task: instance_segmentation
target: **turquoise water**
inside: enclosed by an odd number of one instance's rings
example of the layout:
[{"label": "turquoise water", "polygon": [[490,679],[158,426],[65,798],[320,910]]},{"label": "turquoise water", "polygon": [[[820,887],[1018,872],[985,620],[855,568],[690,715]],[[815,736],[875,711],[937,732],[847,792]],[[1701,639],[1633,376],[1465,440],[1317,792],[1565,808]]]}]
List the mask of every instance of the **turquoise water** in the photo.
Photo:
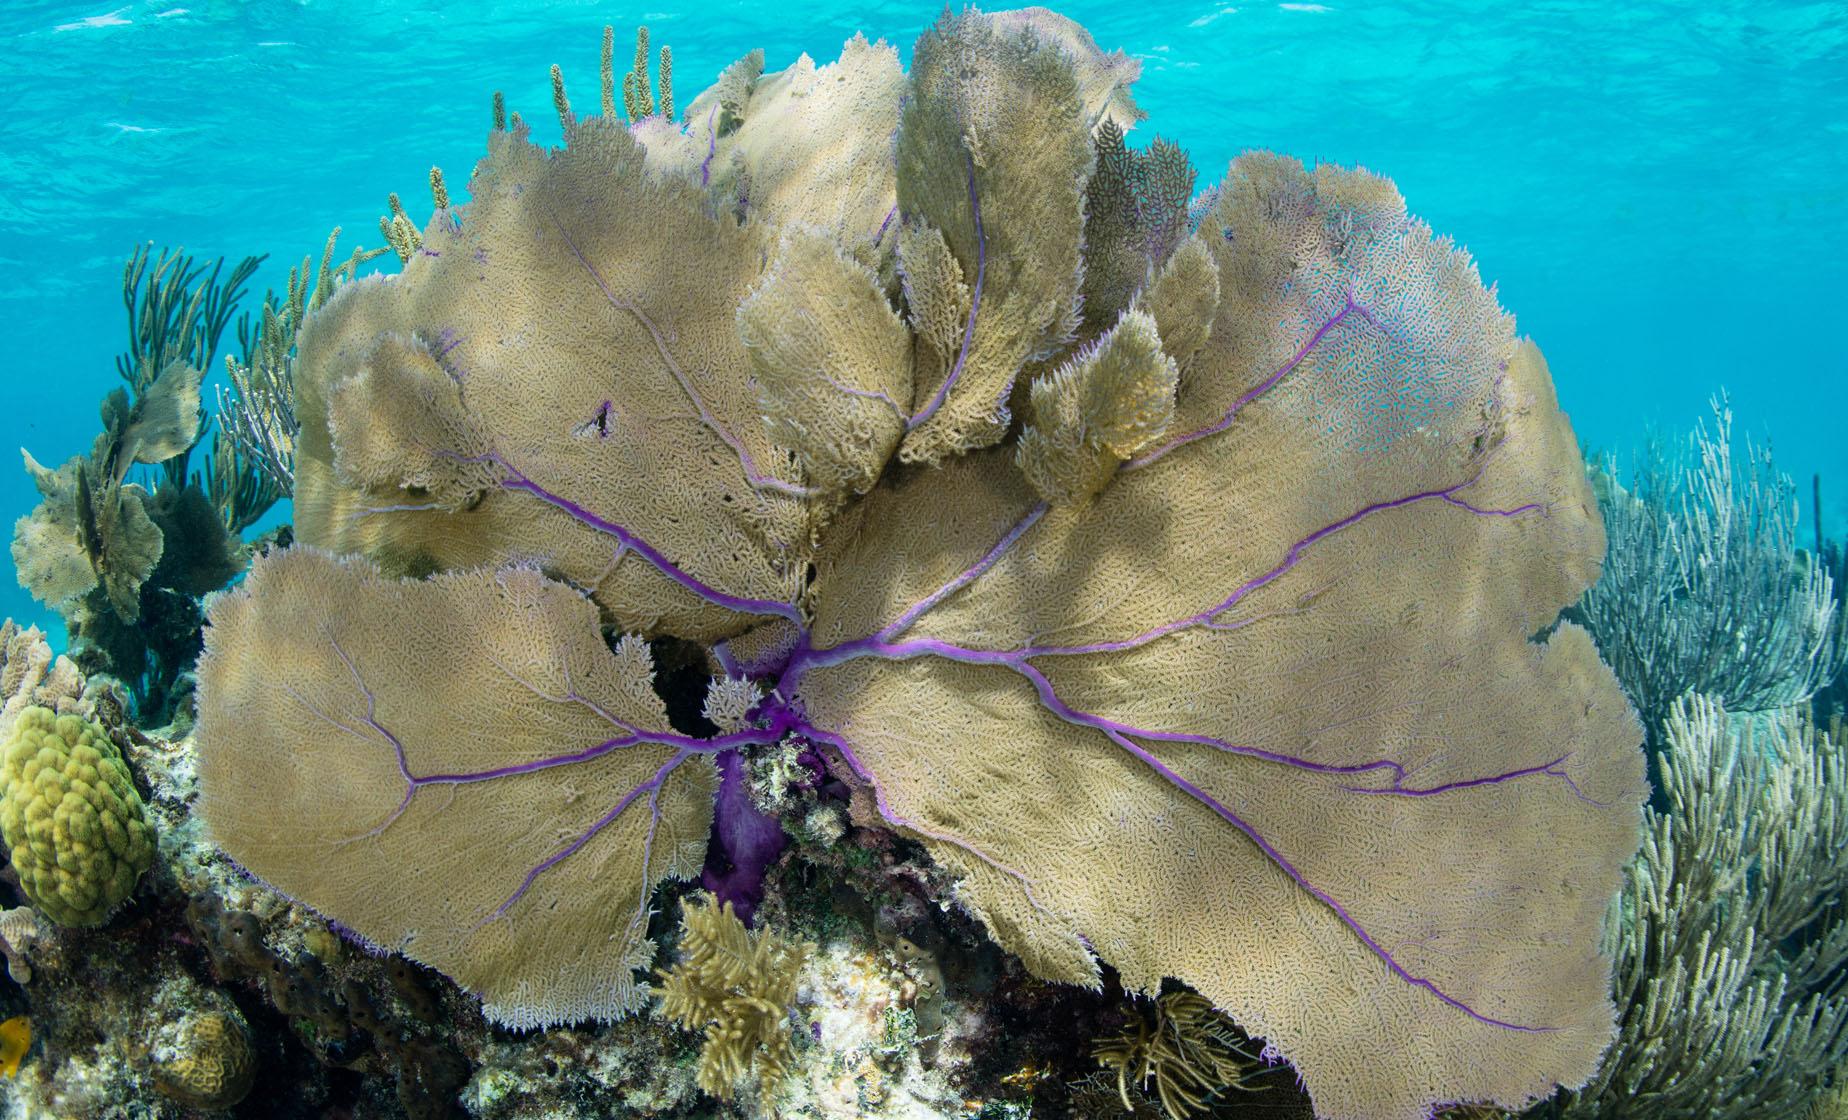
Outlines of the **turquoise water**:
[{"label": "turquoise water", "polygon": [[[1823,475],[1825,529],[1848,527],[1848,460],[1838,435],[1848,395],[1840,297],[1848,272],[1848,4],[1567,2],[1525,4],[1197,3],[1067,4],[1060,9],[1145,64],[1136,94],[1153,127],[1189,148],[1206,185],[1240,149],[1265,146],[1311,159],[1361,164],[1394,177],[1414,211],[1470,248],[1526,332],[1541,341],[1582,441],[1596,449],[1634,446],[1650,423],[1674,431],[1691,425],[1716,389],[1729,389],[1742,428],[1771,439],[1781,466],[1802,480]],[[811,5],[670,4],[354,2],[7,3],[0,6],[0,96],[8,120],[0,160],[0,376],[8,436],[51,464],[87,448],[127,330],[119,293],[122,260],[138,241],[183,246],[200,256],[272,254],[253,287],[280,284],[289,262],[319,248],[332,225],[373,246],[388,190],[425,212],[427,167],[443,165],[457,197],[488,129],[491,90],[555,138],[546,67],[558,61],[577,91],[594,91],[601,25],[645,23],[672,49],[683,103],[747,46],[762,45],[773,70],[805,51],[826,62],[855,29],[908,46],[937,11],[931,4]],[[0,468],[0,512],[8,522],[37,501],[24,472]],[[8,579],[0,581],[0,615],[54,621]]]}]

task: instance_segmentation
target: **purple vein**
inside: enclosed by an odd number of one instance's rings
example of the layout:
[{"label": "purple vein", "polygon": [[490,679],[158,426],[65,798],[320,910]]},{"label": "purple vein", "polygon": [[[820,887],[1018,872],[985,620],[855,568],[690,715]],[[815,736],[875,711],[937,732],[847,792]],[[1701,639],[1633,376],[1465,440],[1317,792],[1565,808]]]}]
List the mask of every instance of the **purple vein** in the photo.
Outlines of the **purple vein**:
[{"label": "purple vein", "polygon": [[890,209],[871,240],[871,244],[876,245],[881,241],[899,211],[896,202]]},{"label": "purple vein", "polygon": [[527,493],[560,510],[587,527],[615,538],[623,548],[641,556],[676,583],[707,602],[742,613],[777,615],[801,624],[800,612],[794,605],[778,600],[736,596],[720,591],[680,568],[657,550],[625,527],[605,519],[564,497],[554,494],[535,483],[497,454],[486,457],[501,467],[508,476],[501,483],[502,488]]},{"label": "purple vein", "polygon": [[1445,991],[1430,979],[1412,974],[1333,896],[1314,884],[1257,829],[1215,798],[1181,776],[1126,737],[1110,732],[1110,738],[1119,746],[1170,784],[1240,831],[1302,890],[1323,904],[1400,980],[1426,991],[1442,1002],[1487,1025],[1524,1033],[1547,1033],[1560,1028],[1520,1024],[1487,1015]]},{"label": "purple vein", "polygon": [[1331,331],[1351,313],[1357,312],[1369,322],[1377,324],[1372,315],[1354,301],[1350,293],[1345,299],[1342,309],[1320,325],[1294,355],[1264,380],[1241,395],[1221,418],[1211,425],[1172,439],[1144,454],[1126,462],[1121,469],[1129,471],[1150,465],[1177,448],[1227,429],[1242,409],[1249,403],[1266,392],[1299,366],[1322,340]]},{"label": "purple vein", "polygon": [[635,936],[639,929],[645,929],[650,899],[652,883],[650,873],[654,843],[661,823],[660,798],[662,785],[657,783],[650,793],[648,804],[650,816],[649,825],[644,841],[640,872],[640,886],[638,892],[637,913],[631,918],[629,929],[631,936]]},{"label": "purple vein", "polygon": [[702,423],[733,451],[747,480],[752,486],[798,497],[811,497],[818,491],[759,473],[751,453],[736,436],[714,416],[695,385],[674,357],[661,330],[637,304],[618,298],[600,273],[584,254],[560,221],[553,217],[553,225],[573,255],[602,292],[613,309],[629,313],[646,329],[661,360],[696,410]]},{"label": "purple vein", "polygon": [[906,422],[906,431],[910,432],[929,420],[941,407],[964,368],[974,333],[983,290],[986,264],[985,237],[972,157],[966,150],[965,155],[968,168],[968,186],[978,258],[978,266],[971,294],[971,302],[957,359],[951,371],[926,406]]},{"label": "purple vein", "polygon": [[641,744],[675,747],[677,751],[691,754],[710,753],[745,746],[771,744],[779,737],[759,729],[749,729],[705,740],[667,732],[640,732],[630,735],[613,737],[583,750],[485,770],[419,775],[410,779],[418,788],[427,785],[460,785],[531,773],[593,760],[613,751]]},{"label": "purple vein", "polygon": [[[671,732],[644,731],[630,728],[605,714],[605,718],[631,732],[576,751],[483,770],[419,775],[412,772],[401,739],[377,720],[375,694],[366,686],[355,664],[330,634],[329,643],[348,670],[366,702],[367,712],[363,722],[390,744],[406,788],[399,803],[382,823],[342,843],[379,836],[398,820],[409,807],[418,791],[427,786],[453,786],[493,780],[591,761],[619,749],[642,744],[670,746],[683,755],[710,753],[741,746],[770,744],[781,738],[782,729],[749,729],[710,739],[700,739]],[[337,727],[357,736],[359,732],[309,706],[309,711]],[[564,698],[587,703],[573,693]],[[290,694],[306,705],[305,701],[290,687]]]},{"label": "purple vein", "polygon": [[944,600],[977,579],[993,566],[1048,510],[1048,504],[1042,500],[1034,506],[1010,528],[1006,534],[979,560],[914,605],[897,619],[877,633],[876,637],[883,641],[888,641],[907,630],[917,619],[934,608]]},{"label": "purple vein", "polygon": [[1608,808],[1611,804],[1594,800],[1583,793],[1561,766],[1571,756],[1569,752],[1541,765],[1508,771],[1494,776],[1454,781],[1428,787],[1416,788],[1404,786],[1402,767],[1391,788],[1339,787],[1346,792],[1361,794],[1383,794],[1412,797],[1434,796],[1459,790],[1495,784],[1521,777],[1536,775],[1545,775],[1561,779],[1573,796],[1595,807]]},{"label": "purple vein", "polygon": [[903,422],[906,417],[903,407],[886,392],[879,390],[869,390],[846,384],[824,372],[818,374],[821,380],[835,390],[853,398],[879,402],[887,406]]},{"label": "purple vein", "polygon": [[1404,784],[1409,773],[1403,763],[1389,759],[1377,759],[1361,763],[1343,764],[1320,763],[1298,756],[1197,733],[1162,731],[1123,723],[1073,707],[1059,697],[1049,678],[1032,665],[1023,662],[1007,664],[1033,684],[1045,709],[1065,722],[1098,730],[1113,737],[1120,736],[1152,741],[1201,745],[1226,753],[1249,757],[1319,774],[1346,775],[1386,771],[1392,775],[1392,785],[1384,787],[1340,787],[1344,792],[1414,797],[1431,796],[1462,789],[1499,784],[1538,774],[1560,778],[1575,796],[1594,805],[1603,806],[1582,794],[1566,773],[1558,768],[1571,754],[1562,755],[1542,765],[1519,768],[1484,777],[1462,780],[1431,787],[1409,787]]},{"label": "purple vein", "polygon": [[505,915],[524,895],[541,875],[582,849],[606,827],[617,819],[644,793],[654,794],[676,768],[688,759],[696,756],[694,752],[683,750],[677,752],[664,763],[650,779],[634,787],[619,800],[617,804],[570,842],[527,871],[517,888],[475,928],[481,927]]},{"label": "purple vein", "polygon": [[376,719],[376,695],[365,682],[356,665],[331,633],[324,630],[324,635],[338,658],[346,668],[365,701],[366,711],[363,722],[385,739],[393,749],[396,764],[407,785],[404,796],[384,822],[356,839],[377,835],[397,820],[408,807],[415,791],[415,780],[409,768],[406,751],[400,739]]}]

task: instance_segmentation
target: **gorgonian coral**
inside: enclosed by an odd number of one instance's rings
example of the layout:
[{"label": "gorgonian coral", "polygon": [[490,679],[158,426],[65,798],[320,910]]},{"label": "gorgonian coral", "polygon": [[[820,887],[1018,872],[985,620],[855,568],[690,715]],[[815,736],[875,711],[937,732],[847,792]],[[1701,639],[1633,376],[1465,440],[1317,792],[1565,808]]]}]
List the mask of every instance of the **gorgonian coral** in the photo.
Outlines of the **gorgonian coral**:
[{"label": "gorgonian coral", "polygon": [[[699,871],[712,828],[719,755],[801,740],[958,879],[957,901],[1042,977],[1095,986],[1106,961],[1134,991],[1181,979],[1298,1067],[1324,1117],[1413,1120],[1452,1100],[1519,1104],[1590,1076],[1613,1028],[1599,924],[1636,842],[1644,786],[1635,717],[1584,631],[1555,619],[1598,573],[1603,530],[1543,362],[1484,288],[1467,256],[1411,217],[1386,179],[1254,152],[1235,160],[1193,227],[1172,236],[1172,191],[1124,188],[1135,166],[1102,127],[1134,122],[1133,65],[1050,13],[948,15],[921,39],[908,77],[890,47],[855,39],[835,64],[766,75],[749,55],[674,122],[576,115],[558,82],[561,149],[496,129],[462,208],[438,210],[401,275],[350,283],[305,323],[298,349],[297,537],[216,602],[201,672],[201,812],[218,842],[253,872],[372,940],[448,972],[514,1026],[623,1014],[641,1005],[652,888]],[[710,738],[669,724],[646,638],[702,645],[724,697],[758,697]],[[1109,205],[1087,202],[1101,149],[1115,160]],[[1113,236],[1087,239],[1087,215],[1115,214]]]}]

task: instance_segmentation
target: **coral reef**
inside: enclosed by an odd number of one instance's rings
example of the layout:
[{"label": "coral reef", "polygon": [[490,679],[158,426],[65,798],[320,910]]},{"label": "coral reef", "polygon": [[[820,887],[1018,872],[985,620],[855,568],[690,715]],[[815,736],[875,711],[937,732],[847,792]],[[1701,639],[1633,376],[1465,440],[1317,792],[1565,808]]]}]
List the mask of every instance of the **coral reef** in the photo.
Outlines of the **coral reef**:
[{"label": "coral reef", "polygon": [[1591,1083],[1534,1114],[1584,1120],[1736,1120],[1799,1115],[1830,1072],[1848,1058],[1848,994],[1842,991],[1843,968],[1848,965],[1848,863],[1848,757],[1841,743],[1817,732],[1798,709],[1781,709],[1751,723],[1729,718],[1720,702],[1695,694],[1670,707],[1660,768],[1668,807],[1649,811],[1644,852],[1631,867],[1609,935],[1615,950],[1620,1030],[1610,1056]]},{"label": "coral reef", "polygon": [[1733,712],[1766,711],[1805,701],[1848,664],[1848,613],[1841,610],[1840,593],[1820,555],[1796,552],[1797,505],[1791,480],[1776,471],[1766,450],[1748,446],[1744,470],[1735,465],[1731,444],[1731,413],[1722,399],[1713,402],[1714,428],[1700,424],[1688,439],[1685,458],[1672,457],[1657,446],[1644,456],[1628,488],[1610,463],[1595,471],[1611,549],[1602,576],[1570,614],[1587,628],[1638,708],[1650,736],[1658,736],[1672,702],[1689,690],[1711,697]]},{"label": "coral reef", "polygon": [[128,897],[153,860],[153,833],[127,767],[106,728],[73,715],[59,715],[47,708],[32,707],[19,714],[0,750],[0,826],[21,891],[43,915],[64,926],[91,926],[101,924]]},{"label": "coral reef", "polygon": [[[253,1086],[240,1115],[531,1118],[585,1120],[613,1115],[741,1120],[757,1113],[755,1092],[717,1112],[695,1087],[699,1048],[661,1016],[634,1018],[599,1028],[516,1033],[495,1029],[446,981],[398,957],[376,958],[351,944],[301,908],[251,882],[206,844],[188,806],[196,793],[191,742],[143,738],[128,744],[135,767],[146,779],[161,842],[160,858],[134,911],[103,930],[47,930],[34,945],[29,993],[44,1029],[17,1087],[0,1090],[11,1116],[118,1116],[133,1101],[137,1116],[177,1120],[186,1106],[159,1086],[177,1084],[171,1067],[190,1053],[191,1022],[220,1014],[247,1023],[254,1061]],[[942,1000],[922,991],[935,967],[881,948],[860,918],[845,922],[824,896],[795,903],[795,878],[775,890],[776,924],[797,923],[827,944],[808,958],[797,980],[803,1020],[789,1023],[794,1058],[775,1089],[785,1117],[967,1116],[951,1077],[973,1078],[974,1032],[984,1029],[973,1008],[951,1008],[960,1026],[945,1031]],[[927,1002],[938,1016],[928,1041],[905,1028],[929,1017]],[[800,878],[793,865],[775,873]]]},{"label": "coral reef", "polygon": [[747,930],[728,903],[720,903],[708,895],[683,899],[678,961],[659,975],[662,1014],[683,1027],[705,1032],[698,1073],[699,1088],[717,1097],[731,1098],[741,1082],[754,1076],[766,1101],[791,1062],[790,1016],[795,1004],[798,974],[816,946],[788,941],[765,930]]},{"label": "coral reef", "polygon": [[[1160,181],[1146,192],[1102,181],[1089,217],[1119,230],[1087,250],[1087,192],[1134,73],[1058,16],[948,14],[920,39],[907,75],[888,46],[851,41],[821,88],[811,63],[772,76],[747,63],[691,103],[686,123],[577,114],[555,78],[563,147],[539,149],[516,116],[491,135],[464,207],[437,211],[399,275],[349,282],[302,322],[295,360],[295,548],[272,551],[213,605],[200,677],[199,809],[212,838],[250,872],[379,947],[438,969],[478,995],[489,1020],[525,1029],[640,1010],[658,888],[707,868],[708,841],[754,801],[722,796],[721,763],[795,748],[817,791],[798,830],[848,850],[919,867],[920,894],[973,920],[1043,982],[1150,994],[1177,978],[1295,1067],[1327,1120],[1422,1120],[1438,1103],[1475,1100],[1515,1107],[1592,1076],[1613,1029],[1600,919],[1636,844],[1644,784],[1636,718],[1584,629],[1554,622],[1596,576],[1605,541],[1576,447],[1537,349],[1519,338],[1465,254],[1412,218],[1386,179],[1256,152],[1237,159],[1192,229],[1176,214],[1177,156],[1156,151],[1105,173]],[[752,683],[762,697],[729,732],[695,722],[705,678]],[[1086,256],[1109,245],[1116,279],[1086,305]]]}]

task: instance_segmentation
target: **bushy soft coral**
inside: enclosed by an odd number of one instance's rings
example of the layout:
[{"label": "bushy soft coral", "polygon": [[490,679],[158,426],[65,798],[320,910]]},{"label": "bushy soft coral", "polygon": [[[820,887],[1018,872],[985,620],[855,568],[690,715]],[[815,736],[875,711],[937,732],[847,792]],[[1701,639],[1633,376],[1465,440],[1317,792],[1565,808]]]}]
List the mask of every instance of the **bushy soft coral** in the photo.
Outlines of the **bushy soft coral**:
[{"label": "bushy soft coral", "polygon": [[681,1026],[705,1032],[698,1074],[699,1087],[715,1096],[731,1098],[741,1081],[754,1075],[766,1101],[792,1059],[790,1012],[795,1003],[798,976],[815,945],[789,941],[766,930],[747,930],[731,904],[704,894],[683,900],[679,961],[660,975],[661,1012]]}]

